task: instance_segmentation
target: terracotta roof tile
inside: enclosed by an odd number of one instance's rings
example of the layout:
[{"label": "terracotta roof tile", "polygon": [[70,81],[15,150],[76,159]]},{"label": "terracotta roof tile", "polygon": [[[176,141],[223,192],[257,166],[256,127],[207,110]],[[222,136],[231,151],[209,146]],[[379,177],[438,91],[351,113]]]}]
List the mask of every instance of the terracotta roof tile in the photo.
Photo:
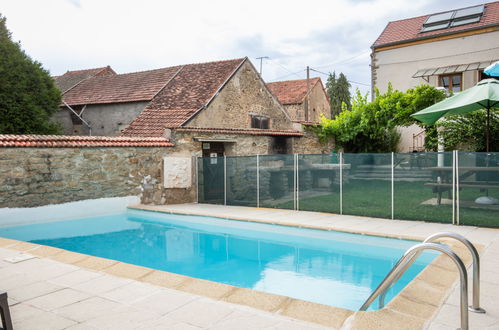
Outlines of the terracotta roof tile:
[{"label": "terracotta roof tile", "polygon": [[492,25],[499,25],[499,1],[486,3],[484,13],[479,22],[450,28],[426,32],[421,32],[422,27],[427,18],[433,14],[390,22],[372,46],[374,48],[385,45],[401,43],[416,39],[430,38],[445,34],[456,32],[460,32],[466,30],[480,28]]},{"label": "terracotta roof tile", "polygon": [[77,148],[92,147],[173,147],[175,144],[164,138],[144,138],[122,137],[87,136],[73,136],[51,135],[0,135],[0,148],[19,147],[46,148],[64,148],[73,147]]},{"label": "terracotta roof tile", "polygon": [[[278,99],[281,104],[300,104],[303,102],[307,92],[307,79],[299,80],[282,81],[267,83],[268,87],[271,91]],[[311,78],[309,88],[312,89],[320,80],[320,78]]]},{"label": "terracotta roof tile", "polygon": [[108,66],[106,67],[99,68],[82,70],[68,71],[62,75],[52,77],[55,81],[56,87],[63,93],[67,91],[79,83],[84,80],[95,76],[108,75],[115,75],[116,73]]},{"label": "terracotta roof tile", "polygon": [[150,101],[174,76],[182,66],[176,66],[160,69],[133,73],[103,76],[94,77],[83,81],[74,88],[63,95],[63,100],[70,105],[99,104],[118,103],[144,101]]},{"label": "terracotta roof tile", "polygon": [[121,135],[126,136],[162,136],[166,126],[180,126],[206,105],[210,100],[230,77],[242,64],[246,59],[242,58],[231,60],[205,63],[185,65],[181,69],[155,97],[142,113],[123,131]]},{"label": "terracotta roof tile", "polygon": [[257,135],[280,136],[303,136],[303,133],[293,130],[283,130],[261,129],[247,129],[225,128],[212,128],[190,127],[166,127],[179,132],[200,132],[204,133],[225,134]]}]

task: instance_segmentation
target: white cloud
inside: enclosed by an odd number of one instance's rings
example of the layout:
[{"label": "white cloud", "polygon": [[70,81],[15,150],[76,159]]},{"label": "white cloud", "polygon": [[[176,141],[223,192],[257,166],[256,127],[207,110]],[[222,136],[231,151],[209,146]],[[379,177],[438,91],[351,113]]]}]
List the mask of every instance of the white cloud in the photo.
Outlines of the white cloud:
[{"label": "white cloud", "polygon": [[[56,75],[69,70],[110,65],[118,72],[128,72],[188,63],[249,56],[258,68],[259,62],[253,59],[258,56],[270,56],[272,61],[265,61],[263,77],[267,80],[304,78],[307,64],[326,72],[335,70],[344,72],[351,80],[370,83],[369,53],[371,45],[389,21],[470,5],[465,0],[433,2],[429,0],[416,1],[406,0],[310,0],[301,2],[257,0],[252,1],[220,0],[204,1],[184,0],[180,1],[122,0],[42,0],[3,0],[1,9],[15,40],[20,40],[27,53]],[[299,75],[290,75],[286,68],[292,72],[300,71]]]}]

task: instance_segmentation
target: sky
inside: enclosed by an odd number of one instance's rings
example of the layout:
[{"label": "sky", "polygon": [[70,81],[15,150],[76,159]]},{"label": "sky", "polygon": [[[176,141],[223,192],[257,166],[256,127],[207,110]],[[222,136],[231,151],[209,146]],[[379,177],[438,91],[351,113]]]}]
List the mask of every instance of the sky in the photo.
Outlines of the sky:
[{"label": "sky", "polygon": [[165,0],[1,0],[0,13],[7,18],[7,27],[12,32],[13,40],[20,42],[23,49],[53,75],[60,75],[67,71],[99,67],[109,65],[118,73],[134,72],[177,65],[243,57],[247,56],[259,71],[261,61],[256,58],[266,56],[262,63],[262,78],[267,81],[306,79],[306,66],[316,71],[309,72],[312,77],[320,76],[325,84],[329,72],[343,72],[352,84],[352,90],[358,88],[363,93],[370,91],[370,47],[381,33],[388,22],[483,3],[485,1],[441,0],[310,0],[303,1],[259,0],[246,1],[232,0],[181,0],[177,1]]}]

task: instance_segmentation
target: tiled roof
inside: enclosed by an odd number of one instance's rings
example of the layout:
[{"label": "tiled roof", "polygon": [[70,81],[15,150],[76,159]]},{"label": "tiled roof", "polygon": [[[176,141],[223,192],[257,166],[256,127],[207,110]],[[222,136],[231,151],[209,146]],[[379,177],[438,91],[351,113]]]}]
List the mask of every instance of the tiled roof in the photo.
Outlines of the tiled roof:
[{"label": "tiled roof", "polygon": [[71,105],[100,104],[119,103],[130,102],[149,101],[170,81],[182,66],[176,66],[160,69],[133,73],[103,76],[94,77],[83,81],[74,88],[64,94],[63,98],[65,102]]},{"label": "tiled roof", "polygon": [[67,91],[82,81],[91,77],[103,75],[115,75],[116,73],[109,66],[105,67],[92,69],[68,71],[62,75],[53,77],[55,81],[56,87],[63,93]]},{"label": "tiled roof", "polygon": [[225,83],[245,61],[245,58],[231,60],[187,65],[185,65],[178,72],[158,94],[154,98],[142,113],[123,131],[121,135],[126,136],[162,136],[165,126],[180,126],[206,105],[224,85]]},{"label": "tiled roof", "polygon": [[282,136],[303,136],[303,133],[295,130],[283,130],[261,129],[246,129],[224,128],[211,128],[189,127],[167,127],[179,132],[199,132],[203,133],[226,134],[254,135]]},{"label": "tiled roof", "polygon": [[[268,87],[271,91],[278,99],[281,104],[299,104],[303,102],[307,92],[307,80],[306,79],[302,80],[298,80],[282,81],[267,83]],[[309,86],[310,90],[320,81],[320,78],[311,78],[309,82]]]},{"label": "tiled roof", "polygon": [[173,147],[175,144],[164,138],[144,138],[122,137],[85,136],[73,136],[51,135],[0,135],[0,147],[23,147],[46,148],[55,148],[74,147],[78,148],[89,147]]},{"label": "tiled roof", "polygon": [[188,118],[198,111],[198,109],[152,109],[146,108],[129,126],[125,128],[121,134],[123,136],[163,136],[166,125],[178,127]]},{"label": "tiled roof", "polygon": [[390,22],[372,46],[373,49],[384,45],[396,44],[419,39],[436,37],[440,35],[461,32],[467,30],[480,28],[495,25],[499,25],[499,1],[498,1],[485,4],[484,14],[481,18],[479,22],[450,28],[426,32],[421,32],[423,24],[431,14],[422,16]]}]

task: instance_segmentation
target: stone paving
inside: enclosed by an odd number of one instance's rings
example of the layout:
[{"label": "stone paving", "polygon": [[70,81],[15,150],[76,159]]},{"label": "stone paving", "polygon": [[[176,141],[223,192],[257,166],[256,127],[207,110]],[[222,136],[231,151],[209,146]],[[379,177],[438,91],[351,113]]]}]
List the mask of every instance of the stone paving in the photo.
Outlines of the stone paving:
[{"label": "stone paving", "polygon": [[[325,329],[319,325],[293,319],[276,312],[267,312],[257,309],[190,293],[183,289],[177,290],[154,285],[158,280],[156,271],[148,273],[143,268],[79,254],[28,243],[14,243],[0,239],[0,289],[8,291],[15,329],[215,329]],[[462,234],[473,242],[485,246],[481,253],[482,271],[481,306],[487,310],[486,314],[470,314],[470,329],[499,329],[499,239],[499,230],[408,221],[396,221],[310,212],[236,207],[200,204],[185,204],[168,206],[142,207],[167,212],[209,215],[230,218],[249,219],[280,224],[376,234],[381,236],[423,238],[438,231],[450,231]],[[429,308],[412,297],[410,292],[397,300],[399,310],[410,309],[411,317],[392,310],[389,306],[381,311],[369,312],[356,312],[343,323],[341,329],[454,329],[459,326],[459,298],[456,280],[453,290],[445,290],[445,302],[434,308]],[[305,304],[288,304],[285,310],[299,318],[312,320],[318,307]],[[29,256],[30,252],[38,257],[16,263],[12,263],[5,260],[23,253]],[[442,271],[438,266],[435,270]]]},{"label": "stone paving", "polygon": [[34,330],[69,329],[73,330],[100,329],[169,329],[182,330],[211,329],[326,329],[321,326],[304,322],[242,306],[123,278],[96,271],[91,271],[56,261],[38,257],[16,263],[4,261],[22,253],[3,247],[0,251],[0,288],[8,292],[14,330]]}]

